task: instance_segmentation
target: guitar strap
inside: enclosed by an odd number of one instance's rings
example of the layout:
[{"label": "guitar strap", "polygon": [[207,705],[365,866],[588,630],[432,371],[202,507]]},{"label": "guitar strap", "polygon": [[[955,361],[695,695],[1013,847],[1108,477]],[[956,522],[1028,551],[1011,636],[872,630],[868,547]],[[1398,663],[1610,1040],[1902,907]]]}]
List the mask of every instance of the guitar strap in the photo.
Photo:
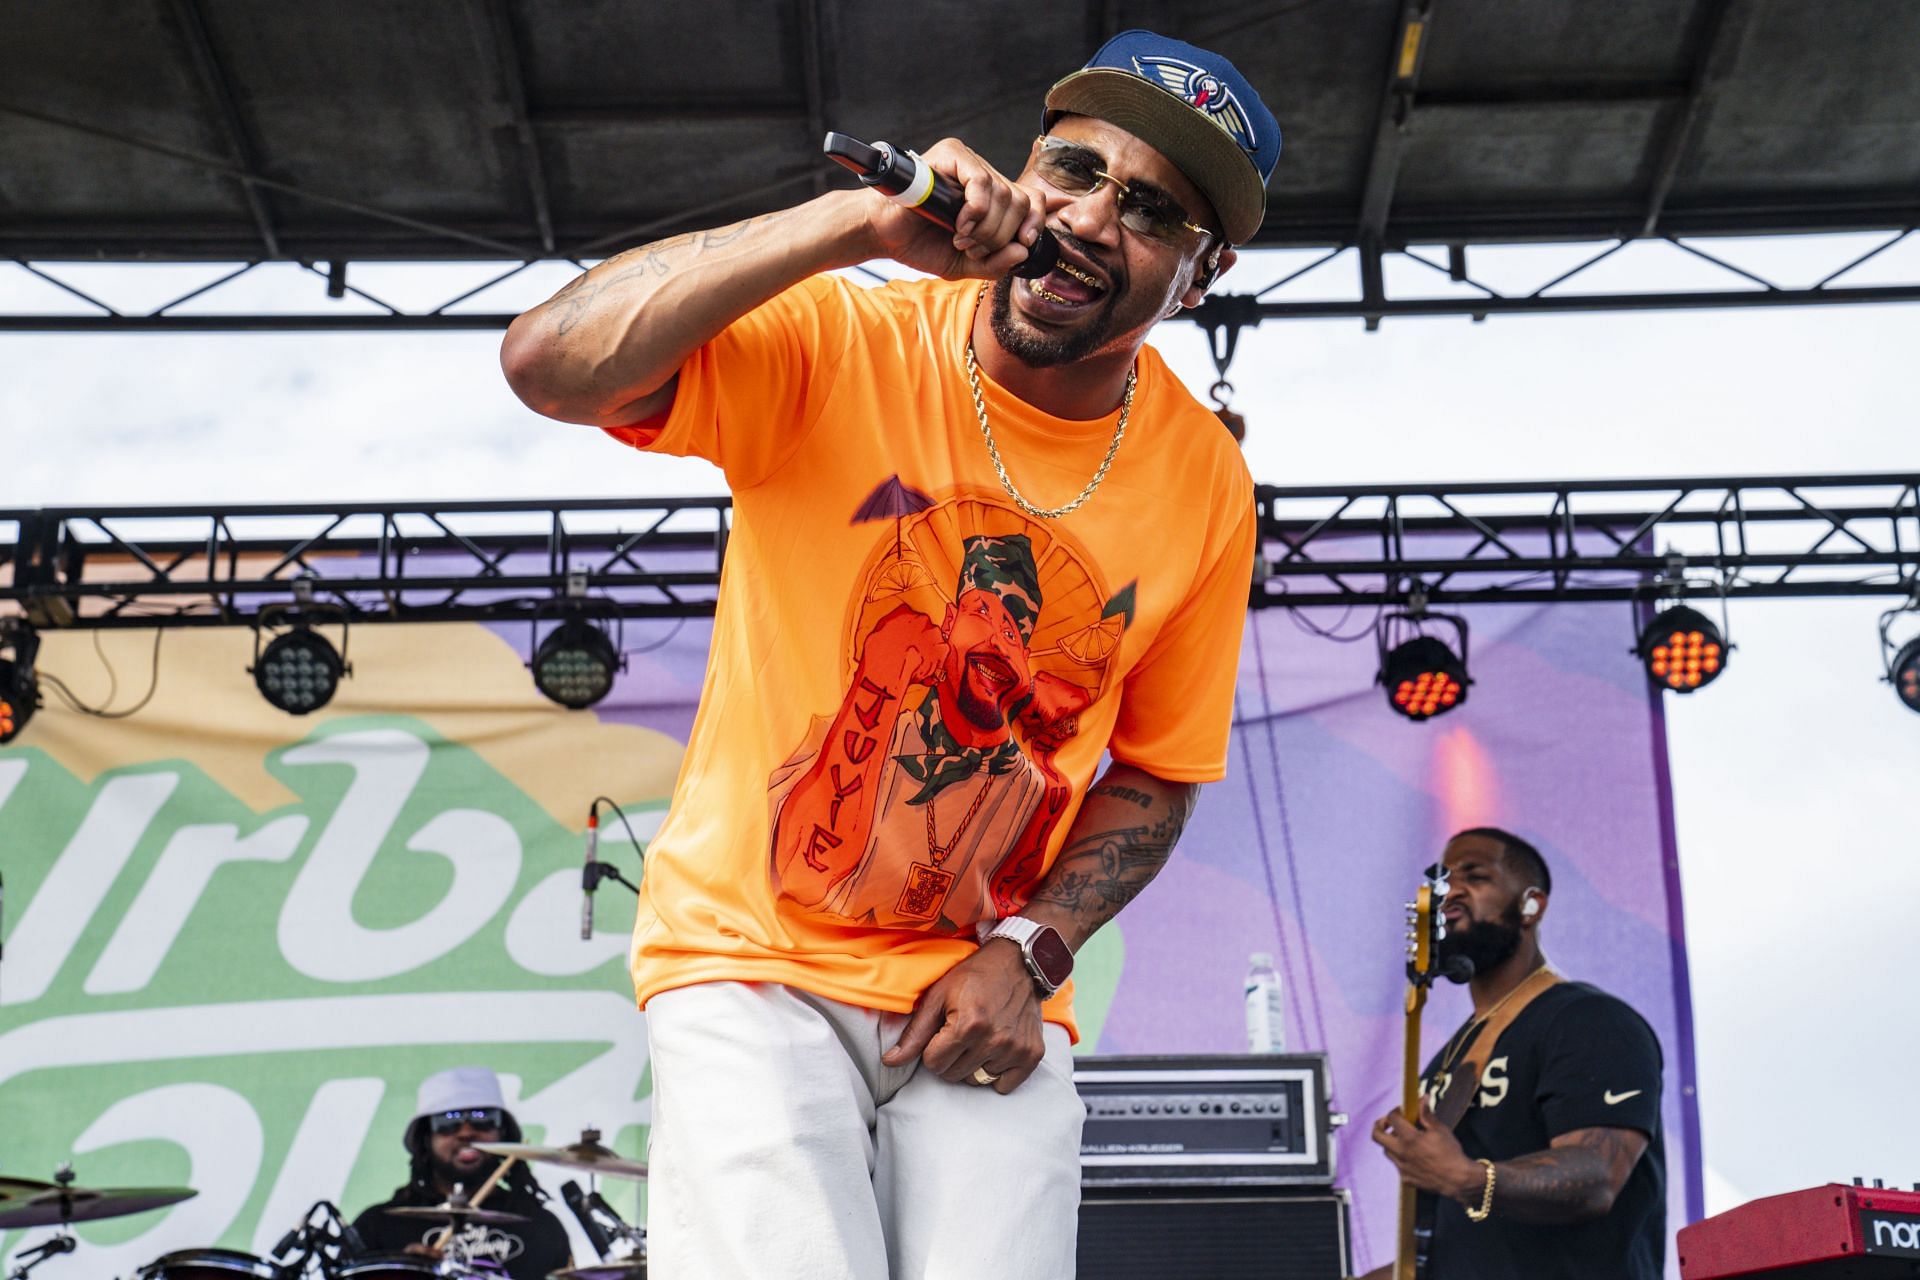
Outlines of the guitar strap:
[{"label": "guitar strap", "polygon": [[1532,1000],[1564,978],[1550,968],[1543,966],[1532,974],[1501,1001],[1492,1016],[1478,1024],[1465,1048],[1456,1055],[1452,1068],[1447,1073],[1446,1090],[1432,1103],[1436,1118],[1443,1127],[1451,1131],[1463,1117],[1479,1091],[1483,1072],[1500,1037]]}]

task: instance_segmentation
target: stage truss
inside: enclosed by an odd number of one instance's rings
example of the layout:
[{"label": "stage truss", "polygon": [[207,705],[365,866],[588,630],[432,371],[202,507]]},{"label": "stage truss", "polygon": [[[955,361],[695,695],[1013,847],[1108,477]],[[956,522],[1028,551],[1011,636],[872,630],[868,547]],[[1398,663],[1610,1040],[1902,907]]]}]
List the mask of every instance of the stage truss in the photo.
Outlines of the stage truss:
[{"label": "stage truss", "polygon": [[[1386,246],[1370,238],[1309,253],[1290,252],[1270,282],[1250,292],[1223,292],[1176,318],[1199,324],[1213,337],[1216,360],[1228,359],[1240,331],[1268,320],[1363,319],[1371,329],[1386,317],[1472,317],[1663,310],[1734,309],[1920,302],[1920,255],[1893,252],[1912,240],[1916,228],[1902,227],[1821,245],[1825,263],[1810,283],[1796,284],[1737,260],[1740,256],[1701,238],[1673,235],[1627,236],[1578,247],[1572,262],[1545,270],[1527,284],[1495,287],[1470,270],[1468,243]],[[485,296],[538,266],[557,262],[583,270],[597,259],[558,256],[484,265],[474,279],[427,303],[395,302],[371,286],[346,261],[278,263],[265,259],[208,266],[206,278],[159,305],[133,303],[90,281],[76,280],[70,264],[15,259],[4,268],[25,274],[72,299],[74,312],[0,311],[0,332],[123,333],[501,331],[519,312],[482,306]],[[355,300],[338,311],[218,310],[222,293],[252,281],[264,267],[290,267],[324,280],[327,297]],[[1709,268],[1701,288],[1587,292],[1602,267],[1627,250],[1660,252],[1664,272],[1676,274],[1690,266]],[[1504,246],[1471,245],[1476,252]]]},{"label": "stage truss", "polygon": [[[571,611],[636,619],[708,616],[714,609],[732,513],[727,498],[0,510],[0,616],[22,616],[41,629],[254,625],[290,610],[319,609],[348,622],[501,622],[559,617]],[[1719,598],[1910,597],[1920,576],[1920,472],[1827,476],[1667,479],[1354,488],[1259,488],[1261,549],[1249,597],[1255,609]]]}]

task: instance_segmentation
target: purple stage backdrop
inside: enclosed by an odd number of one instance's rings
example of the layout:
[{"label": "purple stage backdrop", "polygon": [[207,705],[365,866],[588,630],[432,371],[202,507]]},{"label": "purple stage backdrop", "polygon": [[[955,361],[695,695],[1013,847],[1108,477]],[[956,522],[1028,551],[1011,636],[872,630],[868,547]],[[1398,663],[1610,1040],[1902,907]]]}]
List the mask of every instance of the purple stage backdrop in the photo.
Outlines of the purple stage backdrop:
[{"label": "purple stage backdrop", "polygon": [[[1665,1051],[1670,1230],[1700,1217],[1700,1159],[1685,951],[1661,708],[1629,650],[1636,630],[1630,605],[1497,606],[1470,611],[1474,684],[1464,707],[1423,725],[1392,715],[1376,684],[1371,611],[1252,612],[1243,637],[1230,776],[1209,787],[1168,868],[1096,944],[1112,977],[1089,976],[1080,993],[1086,1053],[1236,1052],[1244,1047],[1241,983],[1252,951],[1273,951],[1285,984],[1287,1048],[1330,1054],[1333,1108],[1352,1117],[1338,1140],[1339,1180],[1354,1192],[1355,1268],[1361,1272],[1390,1258],[1397,1192],[1390,1168],[1365,1136],[1372,1121],[1396,1103],[1402,1026],[1404,902],[1451,832],[1475,824],[1507,826],[1537,843],[1554,871],[1555,893],[1543,940],[1556,967],[1624,998],[1651,1022]],[[697,699],[710,629],[707,622],[629,624],[623,645],[637,652],[615,695],[595,709],[603,719],[644,724],[685,740]],[[1427,1009],[1428,1053],[1467,1015],[1464,989],[1442,988]],[[527,627],[498,629],[525,647]]]}]

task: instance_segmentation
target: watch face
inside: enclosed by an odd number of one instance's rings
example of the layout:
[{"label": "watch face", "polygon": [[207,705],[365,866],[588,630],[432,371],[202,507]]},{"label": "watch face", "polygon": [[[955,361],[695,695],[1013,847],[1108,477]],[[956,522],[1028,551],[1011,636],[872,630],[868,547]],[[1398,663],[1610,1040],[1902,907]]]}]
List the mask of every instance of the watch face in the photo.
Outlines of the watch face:
[{"label": "watch face", "polygon": [[1050,927],[1042,927],[1035,934],[1031,942],[1030,952],[1035,964],[1039,968],[1047,983],[1056,989],[1066,982],[1073,969],[1073,954],[1059,933]]}]

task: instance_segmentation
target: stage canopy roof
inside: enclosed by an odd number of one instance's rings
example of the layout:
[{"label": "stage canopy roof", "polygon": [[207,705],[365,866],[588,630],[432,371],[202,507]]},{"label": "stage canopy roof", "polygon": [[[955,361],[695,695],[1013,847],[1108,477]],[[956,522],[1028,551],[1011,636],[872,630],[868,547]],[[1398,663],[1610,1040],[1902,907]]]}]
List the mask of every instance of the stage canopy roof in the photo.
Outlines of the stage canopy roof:
[{"label": "stage canopy roof", "polygon": [[1224,48],[1268,95],[1287,137],[1259,244],[1313,246],[1473,243],[1909,227],[1920,221],[1919,7],[1874,0],[1617,0],[1580,4],[1518,0],[1272,0],[1214,6],[1105,2],[789,0],[330,0],[322,5],[223,0],[24,0],[0,20],[0,252],[20,260],[497,259],[600,256],[620,246],[761,211],[839,181],[817,154],[827,127],[922,146],[951,131],[1011,167],[1037,128],[1043,88],[1119,28],[1144,25]]}]

